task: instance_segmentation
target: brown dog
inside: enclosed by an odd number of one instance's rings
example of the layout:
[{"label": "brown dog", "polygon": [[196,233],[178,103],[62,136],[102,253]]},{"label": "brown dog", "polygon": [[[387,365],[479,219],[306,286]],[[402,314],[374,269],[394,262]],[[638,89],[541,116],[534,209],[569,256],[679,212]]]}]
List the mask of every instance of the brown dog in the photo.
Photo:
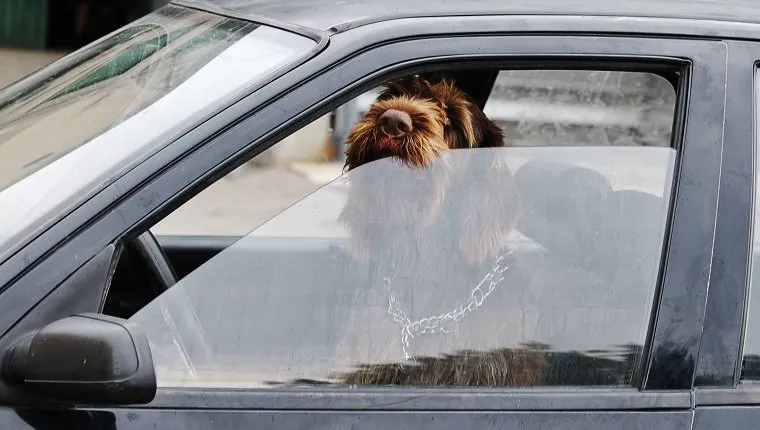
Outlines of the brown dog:
[{"label": "brown dog", "polygon": [[394,156],[411,166],[427,167],[435,157],[449,149],[504,146],[504,140],[502,130],[485,115],[469,96],[447,79],[425,80],[417,76],[413,76],[389,83],[365,114],[347,135],[346,169],[350,170],[364,164],[385,157]]},{"label": "brown dog", "polygon": [[[365,221],[382,221],[371,226],[375,232],[389,238],[400,228],[412,228],[419,233],[431,227],[442,208],[446,189],[461,180],[453,173],[466,171],[466,154],[457,154],[454,169],[442,155],[451,150],[496,147],[505,146],[502,130],[485,115],[470,97],[450,81],[440,78],[428,80],[413,76],[390,82],[348,134],[345,170],[352,171],[349,201],[340,219],[349,224],[355,256],[365,260],[367,247],[372,242]],[[459,247],[470,264],[491,257],[512,229],[519,209],[519,201],[512,182],[512,174],[505,161],[503,151],[492,153],[492,162],[480,167],[489,173],[477,172],[478,178],[464,178],[465,182],[481,179],[487,183],[472,189],[471,194],[462,200],[465,205],[461,227],[467,231],[461,235]],[[353,169],[384,158],[400,162],[398,168],[390,165],[381,169]],[[489,218],[501,216],[499,224],[484,228],[484,214]],[[490,190],[503,186],[503,199],[491,199]],[[491,213],[485,214],[476,208],[485,204],[491,206]],[[393,257],[408,262],[408,255],[395,251]],[[363,218],[363,223],[349,222]],[[415,246],[424,243],[417,239]]]},{"label": "brown dog", "polygon": [[[508,386],[535,385],[545,376],[545,364],[542,352],[519,347],[525,336],[519,335],[504,306],[511,294],[504,280],[505,244],[516,223],[521,206],[504,151],[503,133],[462,90],[446,80],[434,82],[415,77],[391,83],[349,133],[346,168],[350,185],[347,201],[340,218],[349,231],[353,256],[368,264],[369,291],[359,290],[352,306],[352,316],[336,352],[337,380],[347,384],[484,385]],[[408,358],[417,358],[417,366],[407,367],[396,365]]]}]

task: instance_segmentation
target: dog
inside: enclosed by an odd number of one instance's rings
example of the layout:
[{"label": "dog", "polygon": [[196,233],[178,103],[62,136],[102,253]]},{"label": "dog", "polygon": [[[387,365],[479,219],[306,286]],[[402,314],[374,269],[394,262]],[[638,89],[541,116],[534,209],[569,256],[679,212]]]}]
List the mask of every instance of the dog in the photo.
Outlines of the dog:
[{"label": "dog", "polygon": [[434,77],[429,80],[413,75],[389,83],[362,117],[348,133],[347,140],[346,160],[344,170],[349,171],[364,164],[386,157],[395,157],[410,166],[426,167],[439,155],[447,150],[482,147],[498,147],[505,146],[503,132],[497,124],[490,120],[471,98],[451,81],[440,77]]},{"label": "dog", "polygon": [[[446,188],[463,179],[452,175],[452,167],[442,155],[452,150],[505,147],[505,141],[501,128],[487,116],[468,95],[449,80],[438,76],[428,79],[414,75],[388,83],[368,110],[347,134],[345,171],[352,172],[349,202],[340,217],[340,221],[360,218],[369,221],[382,214],[382,225],[373,224],[374,231],[388,237],[386,232],[377,231],[379,226],[389,231],[415,223],[419,233],[430,227],[442,208]],[[464,202],[468,210],[462,226],[468,231],[460,237],[460,247],[470,264],[490,257],[512,229],[519,209],[519,200],[503,152],[494,153],[491,164],[481,166],[483,171],[466,173],[479,176],[464,179],[471,182],[482,179],[487,182],[482,189],[474,189]],[[364,244],[371,244],[370,231],[355,223],[349,227],[352,231],[353,250],[358,258],[366,260]],[[482,212],[472,209],[487,202],[494,210],[488,217],[503,215],[498,226],[483,228]],[[382,169],[356,169],[360,166],[389,157],[400,164]],[[505,199],[490,199],[489,188],[505,186]],[[464,154],[457,154],[458,173],[467,170]],[[383,195],[382,199],[365,198],[366,193]],[[382,193],[384,186],[394,188],[393,193]]]},{"label": "dog", "polygon": [[[349,186],[347,200],[338,220],[348,228],[352,257],[367,266],[367,290],[359,287],[346,332],[337,349],[338,368],[354,370],[336,372],[332,378],[347,384],[378,385],[410,384],[421,385],[482,385],[507,386],[539,384],[547,371],[542,352],[519,347],[512,349],[502,346],[519,344],[522,336],[510,330],[511,321],[497,301],[509,298],[504,285],[505,245],[520,215],[520,201],[505,152],[503,133],[461,89],[447,79],[429,80],[415,76],[390,83],[347,135],[346,169]],[[443,333],[442,337],[427,336],[423,327]],[[434,320],[447,326],[431,329]],[[492,276],[483,286],[477,282]]]}]

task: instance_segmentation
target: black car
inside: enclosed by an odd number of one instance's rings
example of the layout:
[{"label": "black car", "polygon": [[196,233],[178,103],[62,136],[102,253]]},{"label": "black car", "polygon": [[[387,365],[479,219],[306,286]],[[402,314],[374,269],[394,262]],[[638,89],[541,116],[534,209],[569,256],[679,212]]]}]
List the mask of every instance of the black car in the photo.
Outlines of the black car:
[{"label": "black car", "polygon": [[[760,419],[760,321],[752,295],[755,227],[760,5],[748,0],[533,1],[177,0],[0,91],[0,429],[465,429],[752,429]],[[504,129],[505,147],[453,151],[420,176],[386,157],[307,188],[257,221],[243,212],[268,204],[267,192],[285,187],[280,177],[240,184],[231,195],[221,189],[242,168],[265,169],[256,162],[292,143],[295,154],[326,146],[334,165],[340,166],[346,132],[368,107],[378,88],[396,77],[446,75]],[[419,209],[407,194],[457,168],[458,187],[446,191],[437,213],[454,225],[472,213],[482,220],[513,200],[503,187],[515,185],[522,211],[493,266],[483,265],[487,285],[455,276],[443,286],[422,268],[406,275],[415,288],[397,288],[374,262],[351,250],[357,238],[341,224],[341,211],[357,175],[376,181],[378,192],[366,201],[405,212]],[[199,220],[185,223],[181,232],[156,227],[183,210],[233,213],[245,227],[239,231],[203,229]],[[391,222],[374,206],[353,218],[363,229]],[[462,244],[464,229],[439,230],[435,243]],[[509,185],[487,174],[497,158],[513,172]],[[414,238],[419,228],[400,223],[387,236]],[[389,239],[381,251],[414,262]],[[417,378],[424,368],[441,369],[436,379]],[[466,376],[477,367],[491,374],[481,379]],[[229,223],[229,218],[211,218],[214,229]],[[458,267],[454,257],[434,267]]]}]

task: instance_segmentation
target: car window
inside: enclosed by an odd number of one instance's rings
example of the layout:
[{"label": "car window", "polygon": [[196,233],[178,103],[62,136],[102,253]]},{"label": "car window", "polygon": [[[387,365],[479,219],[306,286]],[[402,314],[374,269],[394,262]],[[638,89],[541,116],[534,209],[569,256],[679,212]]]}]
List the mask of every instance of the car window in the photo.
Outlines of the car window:
[{"label": "car window", "polygon": [[[504,130],[505,142],[507,146],[650,146],[669,147],[676,102],[676,92],[669,81],[654,73],[599,70],[501,70],[483,111]],[[240,237],[326,183],[340,176],[343,168],[344,141],[350,129],[375,100],[383,87],[367,91],[299,130],[230,175],[214,184],[152,228],[155,235]]]},{"label": "car window", "polygon": [[147,331],[161,387],[271,387],[304,385],[523,386],[579,385],[630,386],[641,359],[658,276],[669,206],[676,150],[668,147],[575,147],[464,148],[446,152],[425,168],[411,167],[388,157],[365,164],[328,183],[251,232],[195,270],[131,317]]},{"label": "car window", "polygon": [[[753,238],[750,265],[750,279],[746,326],[745,330],[742,365],[740,376],[740,380],[749,381],[760,381],[760,316],[758,304],[760,300],[760,273],[758,261],[760,256],[760,176],[755,170],[753,229]],[[756,91],[760,79],[756,72],[755,79],[755,103],[760,102],[759,96]],[[760,157],[760,153],[755,150],[756,157]],[[758,163],[756,158],[755,162],[756,170]],[[756,126],[755,131],[759,132]]]},{"label": "car window", "polygon": [[502,126],[511,146],[586,146],[590,145],[635,146],[659,146],[666,147],[671,145],[671,132],[675,106],[675,93],[670,82],[658,75],[651,73],[610,71],[558,70],[511,70],[500,72],[484,110]]},{"label": "car window", "polygon": [[662,254],[676,153],[670,142],[677,97],[673,86],[661,76],[637,71],[502,71],[483,112],[503,131],[502,147],[454,150],[422,169],[383,157],[346,172],[341,145],[379,98],[380,89],[372,89],[304,127],[206,189],[150,229],[160,238],[174,237],[178,253],[191,236],[232,236],[232,245],[213,250],[211,259],[183,272],[179,283],[138,311],[123,311],[149,334],[161,387],[253,388],[301,385],[523,386],[632,386],[641,361]]},{"label": "car window", "polygon": [[[632,386],[642,358],[662,256],[676,153],[669,140],[677,102],[674,87],[660,76],[641,72],[567,71],[567,83],[560,72],[536,71],[529,73],[502,72],[484,110],[495,129],[479,124],[477,134],[496,147],[448,151],[425,166],[382,156],[349,170],[337,144],[356,138],[368,112],[376,112],[388,99],[373,88],[291,135],[209,187],[151,228],[182,268],[179,283],[138,311],[125,308],[118,313],[139,323],[149,335],[161,387],[246,388],[320,384],[337,385],[482,386]],[[461,106],[455,99],[446,111],[443,139],[465,139]],[[193,242],[182,242],[201,236],[233,236],[230,242]],[[522,107],[534,109],[533,117],[519,114]]]},{"label": "car window", "polygon": [[[594,145],[635,146],[670,146],[672,124],[675,106],[675,92],[671,83],[662,77],[652,73],[593,70],[502,70],[498,74],[491,93],[486,102],[484,112],[503,128],[509,146],[583,146]],[[368,108],[381,89],[376,89],[359,97],[355,102],[356,109],[361,113]]]},{"label": "car window", "polygon": [[0,208],[0,261],[43,221],[53,222],[78,200],[86,197],[80,190],[96,190],[171,141],[171,136],[195,115],[209,113],[271,73],[308,52],[316,45],[315,41],[292,33],[259,24],[170,5],[146,16],[113,34],[66,57],[0,92]]}]

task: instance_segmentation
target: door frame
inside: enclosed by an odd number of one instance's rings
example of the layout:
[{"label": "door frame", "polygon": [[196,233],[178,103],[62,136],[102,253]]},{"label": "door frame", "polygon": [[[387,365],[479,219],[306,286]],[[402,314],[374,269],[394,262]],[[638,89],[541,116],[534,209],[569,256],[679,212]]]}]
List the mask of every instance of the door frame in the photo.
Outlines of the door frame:
[{"label": "door frame", "polygon": [[[638,387],[627,389],[477,389],[432,391],[428,390],[332,389],[328,392],[303,390],[224,392],[160,389],[157,398],[148,408],[185,408],[193,404],[209,408],[209,399],[213,398],[213,408],[299,409],[318,403],[320,410],[439,408],[450,410],[548,411],[553,410],[638,410],[644,415],[658,409],[688,411],[693,405],[691,393],[708,282],[712,258],[722,147],[724,107],[713,102],[725,99],[726,44],[717,41],[610,36],[556,35],[471,35],[409,38],[379,45],[352,57],[346,54],[349,40],[378,34],[376,25],[370,25],[333,37],[325,54],[289,72],[302,81],[288,92],[206,142],[185,157],[155,174],[152,180],[136,187],[125,199],[89,223],[6,290],[0,301],[0,333],[6,332],[56,288],[78,265],[71,258],[74,252],[85,262],[105,247],[144,230],[205,187],[292,132],[385,77],[422,63],[477,58],[483,60],[561,57],[571,61],[592,60],[676,61],[692,65],[684,89],[699,88],[689,95],[684,115],[698,120],[686,121],[680,145],[672,214],[674,222],[668,232],[663,278],[653,314],[652,346],[646,356],[645,372]],[[103,199],[124,184],[121,179],[98,195]],[[78,220],[79,208],[64,221]],[[99,204],[98,196],[87,204]],[[330,64],[337,57],[343,58],[336,64]]]},{"label": "door frame", "polygon": [[[695,385],[695,411],[694,430],[703,430],[723,427],[739,430],[751,430],[760,417],[760,380],[744,381],[740,379],[743,362],[744,342],[747,335],[759,335],[746,332],[748,318],[752,271],[759,269],[752,264],[758,259],[753,256],[754,228],[754,209],[760,202],[755,200],[757,177],[758,140],[757,136],[759,120],[757,79],[760,71],[760,44],[756,41],[729,41],[727,96],[733,106],[732,115],[726,117],[724,169],[721,191],[717,223],[715,259],[721,263],[710,286],[698,369]],[[747,83],[751,85],[752,91],[747,91]]]},{"label": "door frame", "polygon": [[[758,41],[730,40],[726,42],[728,48],[727,65],[726,100],[730,100],[733,112],[725,118],[720,189],[715,234],[715,246],[711,268],[708,294],[695,383],[697,404],[723,403],[727,397],[733,397],[740,380],[747,317],[752,259],[754,206],[759,203],[754,201],[755,194],[757,145],[756,132],[758,122],[756,76],[757,65],[760,61],[760,45]],[[748,84],[753,90],[747,92]]]}]

